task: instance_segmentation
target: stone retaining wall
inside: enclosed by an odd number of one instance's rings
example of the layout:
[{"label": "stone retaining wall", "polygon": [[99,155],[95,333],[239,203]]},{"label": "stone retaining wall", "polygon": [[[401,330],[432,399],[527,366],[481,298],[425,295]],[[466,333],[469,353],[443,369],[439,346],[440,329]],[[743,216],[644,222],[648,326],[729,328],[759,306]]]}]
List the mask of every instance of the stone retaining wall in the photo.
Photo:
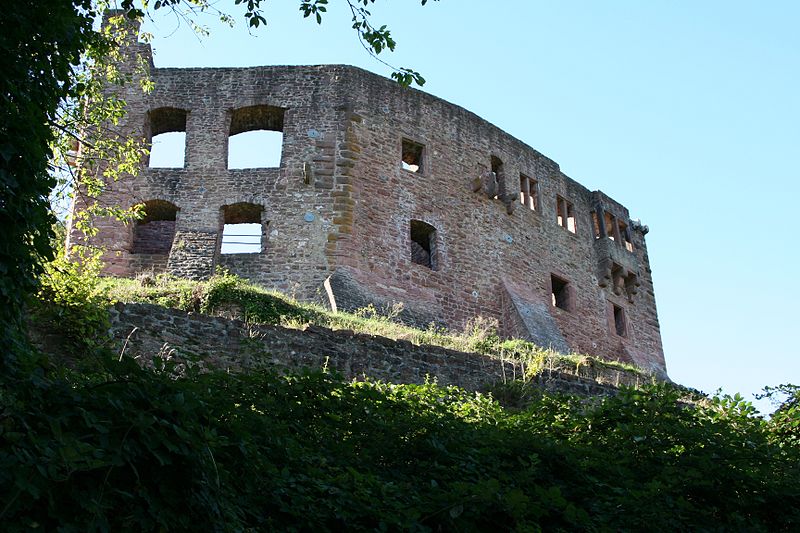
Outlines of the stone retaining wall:
[{"label": "stone retaining wall", "polygon": [[[443,385],[455,385],[471,390],[484,390],[492,385],[522,377],[524,373],[520,363],[501,360],[475,353],[466,353],[435,346],[418,346],[406,340],[394,340],[383,337],[310,325],[303,330],[267,325],[249,325],[239,320],[193,313],[146,304],[119,304],[110,309],[113,336],[125,355],[148,360],[159,353],[180,359],[192,360],[234,371],[268,367],[284,371],[295,371],[305,368],[326,368],[340,372],[347,379],[376,379],[398,383],[423,383],[431,378]],[[590,364],[574,368],[547,368],[532,380],[532,385],[550,390],[589,395],[612,394],[619,384],[638,386],[642,379],[640,374]]]}]

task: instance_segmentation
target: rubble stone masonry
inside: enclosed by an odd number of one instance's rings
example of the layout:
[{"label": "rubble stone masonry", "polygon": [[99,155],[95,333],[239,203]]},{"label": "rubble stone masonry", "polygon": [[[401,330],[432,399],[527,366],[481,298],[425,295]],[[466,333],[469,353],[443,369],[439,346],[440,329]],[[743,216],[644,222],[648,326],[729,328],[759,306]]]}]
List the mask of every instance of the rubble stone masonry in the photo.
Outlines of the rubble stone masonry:
[{"label": "rubble stone masonry", "polygon": [[[218,265],[264,286],[288,292],[303,300],[322,299],[335,309],[350,310],[372,304],[379,308],[403,302],[402,320],[424,326],[432,322],[459,330],[474,315],[498,319],[502,335],[529,339],[546,346],[629,362],[663,377],[667,377],[645,238],[647,227],[630,219],[629,210],[600,191],[592,192],[561,172],[557,163],[465,109],[418,90],[404,88],[382,77],[351,66],[277,66],[246,68],[154,68],[149,45],[130,44],[126,57],[139,53],[149,59],[154,91],[143,95],[135,82],[123,88],[128,113],[121,127],[131,135],[148,141],[161,132],[186,131],[184,168],[143,168],[138,175],[110,184],[103,200],[125,206],[145,202],[148,219],[129,226],[113,220],[99,220],[97,242],[106,246],[107,274],[130,276],[146,268],[194,278],[208,278]],[[228,169],[228,136],[250,130],[283,131],[280,165],[275,168]],[[260,253],[221,253],[221,235],[224,221],[262,224]],[[82,238],[73,231],[71,243]]]}]

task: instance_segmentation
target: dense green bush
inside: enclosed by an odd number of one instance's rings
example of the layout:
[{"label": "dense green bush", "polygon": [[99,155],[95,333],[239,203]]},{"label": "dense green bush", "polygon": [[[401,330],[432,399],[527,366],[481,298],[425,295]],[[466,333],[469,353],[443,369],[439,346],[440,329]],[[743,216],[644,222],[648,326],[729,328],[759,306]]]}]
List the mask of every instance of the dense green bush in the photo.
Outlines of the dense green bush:
[{"label": "dense green bush", "polygon": [[69,530],[367,530],[620,530],[791,531],[800,526],[800,450],[737,399],[723,398],[699,404],[682,403],[679,392],[666,386],[622,391],[619,396],[588,404],[569,397],[541,396],[524,412],[509,413],[489,397],[440,386],[348,383],[324,373],[282,377],[270,374],[232,375],[214,372],[173,380],[168,372],[156,373],[108,355],[93,373],[52,375],[35,386],[4,382],[0,431],[0,513],[5,530],[20,531],[33,527]]},{"label": "dense green bush", "polygon": [[[589,401],[567,396],[529,395],[524,409],[506,410],[490,396],[435,385],[393,385],[379,382],[349,383],[324,372],[281,377],[270,373],[231,374],[191,370],[178,380],[166,360],[149,370],[104,349],[102,341],[64,344],[64,360],[46,361],[32,352],[18,352],[26,367],[0,375],[0,515],[4,530],[119,531],[261,531],[407,530],[412,531],[620,531],[796,531],[800,526],[800,447],[797,438],[797,388],[786,385],[777,390],[790,395],[772,420],[763,420],[741,397],[687,398],[685,392],[667,385],[621,390],[617,396]],[[75,330],[70,339],[95,335],[106,296],[90,270],[65,267],[50,271],[35,315],[65,319],[41,323]],[[249,288],[232,276],[220,275],[199,292],[182,284],[177,292],[201,307],[234,301],[247,308]],[[275,308],[249,311],[273,318],[298,310],[267,296]],[[83,365],[63,364],[80,356]]]}]

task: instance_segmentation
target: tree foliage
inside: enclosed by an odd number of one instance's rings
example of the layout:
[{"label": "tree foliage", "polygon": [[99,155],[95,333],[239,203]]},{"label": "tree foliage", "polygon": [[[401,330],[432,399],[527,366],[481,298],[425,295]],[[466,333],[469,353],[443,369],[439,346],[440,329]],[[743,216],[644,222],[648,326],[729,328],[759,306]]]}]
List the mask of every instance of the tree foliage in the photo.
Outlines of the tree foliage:
[{"label": "tree foliage", "polygon": [[[4,345],[18,337],[22,306],[26,298],[33,293],[43,262],[53,258],[53,227],[55,220],[47,200],[54,187],[63,190],[75,177],[71,170],[77,141],[83,142],[79,162],[84,170],[80,186],[71,189],[87,195],[88,214],[72,222],[90,233],[89,215],[134,216],[116,206],[102,206],[93,201],[108,181],[123,173],[135,172],[144,149],[139,141],[115,135],[113,128],[124,112],[124,103],[101,90],[106,83],[124,83],[127,77],[114,68],[114,58],[123,34],[131,29],[121,19],[139,20],[151,10],[169,9],[198,29],[195,18],[205,13],[212,13],[231,23],[236,17],[219,9],[218,3],[207,0],[172,0],[144,1],[139,8],[132,0],[120,0],[121,18],[101,30],[95,29],[94,23],[109,5],[106,0],[44,0],[34,5],[16,1],[0,11],[0,48],[2,52],[0,86],[0,224],[4,231],[4,238],[0,240],[0,326]],[[345,0],[353,18],[353,28],[366,48],[373,56],[396,47],[387,26],[374,25],[367,7],[377,0]],[[231,7],[241,11],[250,28],[266,25],[267,19],[261,0],[234,0]],[[327,10],[327,0],[300,0],[299,8],[304,16],[313,16],[319,24]],[[394,79],[404,85],[425,83],[423,77],[411,69],[392,67]]]},{"label": "tree foliage", "polygon": [[50,145],[53,139],[56,111],[61,101],[80,92],[73,75],[87,47],[99,41],[92,27],[93,20],[90,1],[67,2],[50,0],[38,3],[35,7],[26,2],[14,2],[4,7],[0,16],[0,67],[3,73],[0,79],[0,223],[4,233],[0,243],[0,325],[3,329],[3,341],[19,321],[24,296],[33,290],[43,260],[52,258],[53,254],[50,244],[51,228],[54,218],[49,210],[47,198],[56,181],[48,174],[48,163],[52,155]]},{"label": "tree foliage", "polygon": [[665,386],[642,390],[624,390],[617,396],[590,405],[568,397],[541,397],[522,412],[507,412],[489,397],[435,385],[392,385],[378,382],[347,383],[334,376],[319,373],[282,377],[267,373],[236,375],[214,372],[173,379],[168,362],[154,372],[140,369],[133,361],[107,354],[99,367],[53,381],[48,387],[9,389],[2,398],[3,420],[0,432],[0,510],[5,530],[170,530],[238,531],[245,530],[327,531],[354,530],[466,531],[617,530],[792,531],[800,527],[799,457],[797,444],[783,440],[770,424],[725,399],[705,405],[686,405],[676,391]]},{"label": "tree foliage", "polygon": [[[241,374],[204,370],[161,354],[146,370],[129,357],[109,352],[101,342],[59,344],[58,355],[24,380],[3,379],[0,409],[0,514],[5,530],[59,529],[67,531],[175,530],[240,531],[244,530],[575,531],[796,531],[800,525],[800,445],[786,425],[796,427],[796,394],[785,399],[778,411],[788,416],[764,420],[739,396],[702,397],[665,384],[621,391],[617,396],[590,400],[558,395],[530,395],[525,409],[506,409],[489,396],[435,384],[397,385],[378,382],[349,383],[327,372],[280,376],[264,370]],[[41,294],[42,317],[70,316],[60,327],[69,339],[98,335],[98,311],[104,307],[91,273],[75,269],[55,278]],[[795,394],[795,386],[780,390]]]}]

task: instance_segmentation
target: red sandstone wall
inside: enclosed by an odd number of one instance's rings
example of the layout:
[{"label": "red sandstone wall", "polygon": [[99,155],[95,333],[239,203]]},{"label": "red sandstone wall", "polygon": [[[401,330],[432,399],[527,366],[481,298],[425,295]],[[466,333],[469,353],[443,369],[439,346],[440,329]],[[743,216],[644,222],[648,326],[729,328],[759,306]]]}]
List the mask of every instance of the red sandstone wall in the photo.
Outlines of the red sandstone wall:
[{"label": "red sandstone wall", "polygon": [[[523,143],[462,108],[416,90],[404,89],[379,76],[349,66],[263,67],[240,69],[152,69],[156,89],[146,97],[129,88],[127,118],[122,127],[137,137],[148,136],[148,112],[165,106],[186,110],[186,163],[183,169],[143,169],[140,175],[112,185],[103,200],[125,206],[152,199],[168,201],[178,208],[174,239],[167,262],[134,253],[131,228],[110,220],[100,221],[99,242],[107,247],[108,273],[128,275],[147,265],[192,277],[208,276],[218,264],[255,281],[309,299],[320,297],[324,279],[339,276],[347,282],[331,292],[342,308],[365,302],[403,302],[412,321],[435,320],[457,329],[476,314],[497,319],[508,333],[527,328],[534,339],[539,325],[547,323],[555,346],[563,341],[571,350],[627,361],[664,375],[665,367],[644,234],[639,226],[632,231],[634,252],[606,239],[595,240],[591,212],[599,205],[630,225],[627,209],[600,193],[593,193],[560,172],[558,165]],[[281,168],[227,170],[227,141],[233,111],[253,104],[285,108]],[[245,201],[263,207],[262,222],[268,227],[262,254],[220,255],[221,206]],[[412,262],[409,225],[412,218],[435,226],[435,270]],[[615,294],[611,286],[602,287],[602,261],[612,256],[636,274],[639,292]],[[487,177],[493,156],[503,161],[498,200],[473,190],[473,181]],[[403,137],[424,145],[423,171],[417,174],[401,168],[401,148]],[[539,181],[539,204],[537,212],[516,203],[520,172]],[[550,281],[553,273],[570,283],[570,311],[551,306]],[[556,224],[556,197],[572,202],[577,222],[576,234]],[[628,336],[615,334],[610,301],[625,310]]]}]

